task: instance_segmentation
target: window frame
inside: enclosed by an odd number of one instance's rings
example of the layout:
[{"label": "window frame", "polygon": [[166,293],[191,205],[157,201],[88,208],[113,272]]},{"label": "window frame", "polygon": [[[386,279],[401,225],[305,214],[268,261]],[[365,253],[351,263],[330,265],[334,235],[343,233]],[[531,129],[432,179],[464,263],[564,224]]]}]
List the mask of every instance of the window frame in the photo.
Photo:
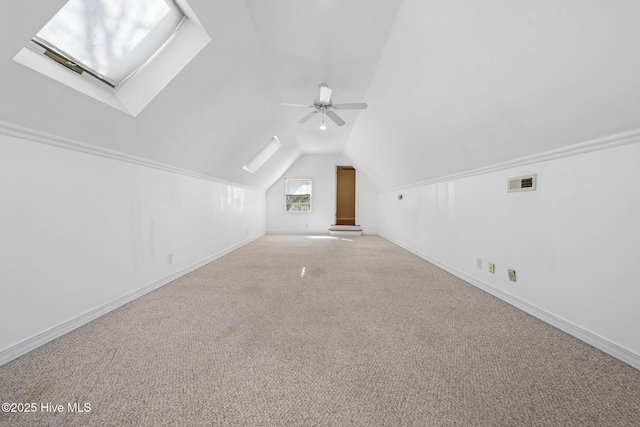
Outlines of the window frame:
[{"label": "window frame", "polygon": [[[292,177],[290,178],[284,178],[284,204],[283,208],[285,213],[290,214],[307,214],[312,213],[313,207],[313,178],[296,178]],[[309,210],[299,210],[301,211],[288,210],[287,207],[288,197],[293,196],[299,196],[301,195],[288,194],[288,181],[308,181],[310,189],[309,198]]]}]

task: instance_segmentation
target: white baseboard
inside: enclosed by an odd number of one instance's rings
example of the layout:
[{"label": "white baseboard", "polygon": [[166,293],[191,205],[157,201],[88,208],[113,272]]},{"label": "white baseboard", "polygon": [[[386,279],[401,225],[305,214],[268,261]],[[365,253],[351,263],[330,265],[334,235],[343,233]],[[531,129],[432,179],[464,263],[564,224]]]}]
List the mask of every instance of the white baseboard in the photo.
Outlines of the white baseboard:
[{"label": "white baseboard", "polygon": [[554,315],[549,312],[511,295],[507,294],[483,281],[478,279],[437,260],[411,247],[405,245],[383,234],[379,234],[379,236],[393,243],[465,281],[516,307],[533,316],[591,345],[635,368],[640,370],[640,355],[637,354],[583,328]]},{"label": "white baseboard", "polygon": [[[271,235],[329,235],[328,227],[326,231],[308,231],[306,232],[302,231],[280,230],[267,230],[266,234]],[[362,234],[365,235],[378,235],[378,232],[374,231],[363,231]]]},{"label": "white baseboard", "polygon": [[17,344],[0,351],[0,366],[5,364],[95,319],[140,297],[171,282],[239,248],[265,235],[265,233],[262,233],[210,256],[202,260],[129,293],[88,311],[74,318],[68,320],[60,324],[22,341]]},{"label": "white baseboard", "polygon": [[310,230],[306,231],[302,230],[267,230],[266,233],[268,235],[329,235],[328,227],[326,231]]}]

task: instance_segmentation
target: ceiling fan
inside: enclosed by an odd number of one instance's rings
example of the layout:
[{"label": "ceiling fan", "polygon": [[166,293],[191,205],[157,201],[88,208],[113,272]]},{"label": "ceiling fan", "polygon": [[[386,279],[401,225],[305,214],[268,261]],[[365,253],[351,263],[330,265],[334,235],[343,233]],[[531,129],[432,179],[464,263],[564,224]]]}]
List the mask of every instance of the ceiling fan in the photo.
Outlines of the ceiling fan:
[{"label": "ceiling fan", "polygon": [[284,106],[308,108],[314,108],[314,110],[297,121],[301,124],[307,121],[319,113],[322,113],[322,122],[321,129],[326,129],[325,120],[325,115],[328,117],[339,126],[343,126],[346,122],[336,114],[333,110],[362,109],[367,109],[368,105],[364,103],[333,104],[331,97],[332,90],[325,84],[319,84],[320,92],[319,96],[312,105],[301,104],[281,103],[280,105]]}]

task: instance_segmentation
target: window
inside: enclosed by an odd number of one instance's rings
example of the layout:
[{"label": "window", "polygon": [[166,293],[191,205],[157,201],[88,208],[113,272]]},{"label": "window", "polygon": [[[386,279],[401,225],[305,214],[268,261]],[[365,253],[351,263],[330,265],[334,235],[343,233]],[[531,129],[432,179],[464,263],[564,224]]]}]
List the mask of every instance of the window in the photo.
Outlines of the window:
[{"label": "window", "polygon": [[249,161],[243,168],[245,170],[251,173],[255,173],[259,169],[280,149],[281,143],[278,138],[274,135],[270,142]]},{"label": "window", "polygon": [[311,212],[312,179],[285,179],[285,212]]},{"label": "window", "polygon": [[28,43],[13,59],[23,65],[82,93],[134,117],[138,115],[211,40],[207,33],[186,0],[70,0]]},{"label": "window", "polygon": [[45,55],[79,74],[86,72],[93,77],[111,87],[115,87],[142,66],[170,37],[185,17],[180,9],[170,0],[70,0],[37,34],[33,39],[34,43],[45,50]]}]

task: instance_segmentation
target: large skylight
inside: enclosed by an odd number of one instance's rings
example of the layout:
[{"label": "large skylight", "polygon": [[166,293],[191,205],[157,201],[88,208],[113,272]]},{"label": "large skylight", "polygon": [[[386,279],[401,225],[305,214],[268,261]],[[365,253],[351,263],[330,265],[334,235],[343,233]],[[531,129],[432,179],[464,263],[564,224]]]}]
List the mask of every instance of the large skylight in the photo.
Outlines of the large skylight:
[{"label": "large skylight", "polygon": [[69,0],[61,10],[32,39],[13,59],[19,63],[101,102],[135,117],[167,86],[172,79],[186,67],[193,58],[201,52],[211,39],[186,0]]},{"label": "large skylight", "polygon": [[74,63],[94,72],[115,86],[132,74],[146,62],[170,37],[185,16],[172,0],[70,0],[37,34],[35,40],[44,44]]}]

